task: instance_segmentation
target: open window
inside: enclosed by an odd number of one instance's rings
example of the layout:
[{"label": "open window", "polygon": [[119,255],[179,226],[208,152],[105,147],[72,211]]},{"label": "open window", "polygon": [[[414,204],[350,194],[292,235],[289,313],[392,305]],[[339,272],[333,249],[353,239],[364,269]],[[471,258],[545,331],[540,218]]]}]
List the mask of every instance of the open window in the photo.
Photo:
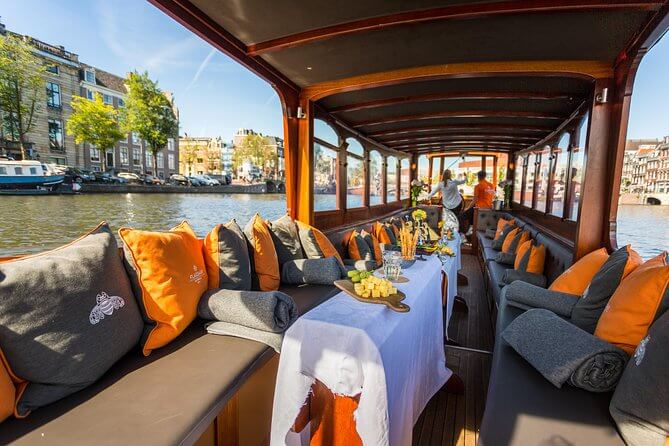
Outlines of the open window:
[{"label": "open window", "polygon": [[393,156],[389,156],[387,159],[387,203],[391,203],[396,201],[400,198],[398,198],[397,182],[398,178],[397,174],[398,170],[398,162],[397,158]]},{"label": "open window", "polygon": [[375,205],[382,204],[383,200],[383,183],[382,166],[383,160],[381,155],[378,151],[374,150],[370,152],[369,159],[369,172],[370,190],[369,205]]}]

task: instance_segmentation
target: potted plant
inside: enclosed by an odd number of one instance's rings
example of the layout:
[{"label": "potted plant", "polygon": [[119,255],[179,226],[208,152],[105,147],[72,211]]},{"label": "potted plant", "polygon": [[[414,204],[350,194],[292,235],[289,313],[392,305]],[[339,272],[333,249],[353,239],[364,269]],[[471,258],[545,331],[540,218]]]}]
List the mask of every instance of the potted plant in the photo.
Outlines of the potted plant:
[{"label": "potted plant", "polygon": [[411,206],[413,207],[417,206],[418,198],[423,191],[426,190],[426,185],[423,181],[418,179],[414,179],[411,184],[410,195],[411,193]]}]

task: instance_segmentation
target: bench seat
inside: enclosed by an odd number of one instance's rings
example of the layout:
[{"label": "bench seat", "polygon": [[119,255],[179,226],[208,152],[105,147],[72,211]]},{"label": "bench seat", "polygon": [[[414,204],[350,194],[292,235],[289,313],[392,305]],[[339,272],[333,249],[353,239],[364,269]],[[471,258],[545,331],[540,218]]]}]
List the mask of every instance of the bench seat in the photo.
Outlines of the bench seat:
[{"label": "bench seat", "polygon": [[[189,444],[196,442],[244,382],[275,355],[274,350],[258,342],[239,338],[207,334],[204,328],[205,321],[198,319],[192,323],[182,335],[165,347],[156,350],[148,357],[144,357],[139,348],[129,353],[112,367],[100,380],[87,388],[53,404],[35,411],[22,421],[11,418],[0,424],[0,444],[36,444],[40,442],[49,444],[88,445],[93,444],[97,446],[127,444]],[[293,297],[301,315],[338,293],[338,289],[332,286],[291,286],[280,289]]]},{"label": "bench seat", "polygon": [[479,437],[479,446],[508,445],[598,445],[624,446],[624,442],[617,431],[608,409],[611,393],[593,393],[567,385],[559,389],[555,387],[518,354],[501,338],[501,332],[523,311],[509,305],[502,299],[498,306],[497,331],[487,399]]}]

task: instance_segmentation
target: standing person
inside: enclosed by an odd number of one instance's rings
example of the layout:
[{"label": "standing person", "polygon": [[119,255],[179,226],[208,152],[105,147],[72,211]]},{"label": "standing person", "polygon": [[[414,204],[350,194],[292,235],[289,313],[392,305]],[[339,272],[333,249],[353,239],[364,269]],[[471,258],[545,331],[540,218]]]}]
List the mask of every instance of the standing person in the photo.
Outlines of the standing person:
[{"label": "standing person", "polygon": [[462,214],[462,220],[467,222],[467,230],[473,223],[474,208],[485,209],[491,209],[493,206],[493,201],[495,193],[495,189],[492,183],[488,182],[486,178],[487,174],[483,169],[477,173],[478,183],[474,189],[474,196],[468,207]]},{"label": "standing person", "polygon": [[444,208],[453,212],[458,218],[463,206],[461,194],[458,189],[458,186],[465,183],[466,179],[452,180],[452,172],[447,168],[442,175],[442,179],[428,195],[427,200],[433,197],[437,192],[441,191],[442,195],[442,204]]}]

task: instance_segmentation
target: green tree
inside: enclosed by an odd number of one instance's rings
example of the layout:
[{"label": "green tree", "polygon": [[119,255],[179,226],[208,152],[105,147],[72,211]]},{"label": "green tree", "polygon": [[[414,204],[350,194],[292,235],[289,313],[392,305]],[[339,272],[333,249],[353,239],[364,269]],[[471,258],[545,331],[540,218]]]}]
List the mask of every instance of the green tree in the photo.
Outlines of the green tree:
[{"label": "green tree", "polygon": [[74,137],[76,144],[82,144],[86,141],[101,151],[102,172],[106,171],[106,154],[107,150],[112,149],[118,141],[122,139],[125,135],[120,129],[118,111],[113,107],[104,103],[101,93],[96,93],[93,101],[79,96],[74,97],[71,104],[73,112],[66,125],[67,132]]},{"label": "green tree", "polygon": [[153,156],[153,174],[157,176],[157,155],[166,145],[169,138],[176,138],[178,133],[178,121],[173,110],[171,102],[160,88],[156,82],[150,79],[147,72],[141,74],[134,72],[129,74],[126,80],[126,85],[128,92],[125,103],[125,107],[122,111],[121,117],[122,129],[126,132],[135,132],[147,142],[149,149]]},{"label": "green tree", "polygon": [[42,75],[45,71],[45,67],[41,60],[34,54],[30,45],[22,40],[13,36],[0,37],[0,111],[4,113],[3,125],[8,135],[19,142],[23,159],[27,159],[25,135],[34,127],[36,114],[45,100],[46,90],[46,84]]},{"label": "green tree", "polygon": [[264,169],[268,161],[274,166],[278,164],[277,154],[268,143],[267,139],[263,136],[258,134],[249,134],[244,139],[239,147],[236,147],[233,153],[233,166],[236,171],[244,162],[249,161],[256,166]]}]

